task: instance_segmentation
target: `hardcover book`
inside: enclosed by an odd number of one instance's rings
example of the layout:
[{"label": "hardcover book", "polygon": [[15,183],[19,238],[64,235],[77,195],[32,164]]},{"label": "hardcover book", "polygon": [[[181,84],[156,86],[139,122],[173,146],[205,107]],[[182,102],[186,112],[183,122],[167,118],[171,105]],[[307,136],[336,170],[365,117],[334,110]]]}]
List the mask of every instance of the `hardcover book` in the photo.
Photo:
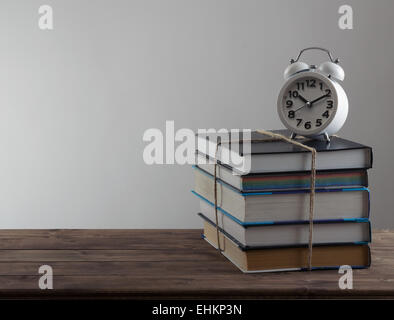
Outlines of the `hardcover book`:
[{"label": "hardcover book", "polygon": [[[310,189],[281,191],[259,192],[241,192],[233,187],[223,182],[217,181],[217,193],[218,207],[223,211],[243,222],[254,222],[305,221],[309,219],[308,207]],[[315,220],[340,219],[369,218],[369,190],[363,186],[359,188],[338,188],[316,189],[315,198]],[[203,205],[205,201],[213,206],[214,200],[214,180],[212,176],[205,172],[197,169],[195,172],[195,189],[193,192],[200,200]]]},{"label": "hardcover book", "polygon": [[[276,246],[287,247],[303,245],[307,245],[309,238],[309,222],[299,222],[297,221],[285,223],[280,223],[274,222],[270,223],[260,222],[262,223],[245,224],[222,212],[218,212],[218,224],[221,231],[226,235],[230,235],[246,248],[255,247],[274,247]],[[318,245],[337,244],[350,244],[369,243],[371,240],[371,233],[370,222],[366,219],[353,219],[351,220],[336,220],[314,221],[313,226],[313,243]],[[213,215],[209,213],[199,213],[199,216],[204,220],[212,224],[216,221],[214,211]]]},{"label": "hardcover book", "polygon": [[[311,176],[310,172],[273,173],[262,173],[243,175],[234,174],[232,170],[225,166],[219,164],[217,168],[217,179],[226,183],[243,192],[252,192],[278,190],[299,189],[310,189]],[[366,169],[350,169],[346,170],[336,170],[316,171],[315,188],[321,188],[346,187],[368,187],[368,177]],[[214,164],[209,164],[199,161],[199,165],[193,168],[199,169],[214,176]]]},{"label": "hardcover book", "polygon": [[[261,272],[286,271],[306,270],[308,258],[308,246],[283,247],[261,248],[251,248],[247,249],[228,234],[225,235],[221,232],[219,232],[220,247],[224,256],[242,271],[246,273]],[[369,245],[364,244],[350,244],[346,245],[317,245],[313,247],[312,269],[336,269],[343,265],[350,265],[353,269],[369,267],[371,262]],[[208,221],[204,221],[204,239],[214,247],[217,248],[217,231],[215,226]]]},{"label": "hardcover book", "polygon": [[[218,160],[221,164],[228,167],[242,175],[252,173],[292,172],[299,171],[310,171],[311,167],[311,155],[307,150],[284,141],[276,141],[268,140],[266,136],[253,130],[251,137],[252,142],[248,151],[244,147],[242,133],[236,143],[240,145],[236,149],[231,148],[231,144],[226,143],[231,137],[220,137],[223,143],[219,146],[217,154],[216,151],[216,146],[219,134],[203,134],[197,135],[197,153],[205,159],[204,163],[208,162],[213,163],[216,154]],[[317,157],[316,170],[322,170],[355,169],[367,169],[372,167],[372,148],[346,139],[334,136],[329,143],[322,141],[305,139],[298,141],[317,150]],[[276,130],[275,132],[287,136],[291,135],[288,130]],[[250,154],[250,165],[248,166],[246,156]],[[201,162],[201,158],[197,162],[198,166]]]},{"label": "hardcover book", "polygon": [[[200,215],[204,224],[204,239],[217,249],[219,235],[221,252],[239,268],[245,272],[301,270],[308,268],[308,248],[310,232],[309,214],[311,185],[311,152],[285,141],[276,140],[257,132],[252,132],[250,136],[239,136],[231,141],[231,135],[206,134],[197,135],[196,166],[194,166],[195,186],[193,193],[200,201]],[[364,145],[338,137],[332,137],[330,142],[306,139],[301,137],[298,141],[317,150],[313,228],[313,254],[312,265],[313,269],[337,268],[342,265],[349,265],[355,268],[370,267],[370,250],[368,244],[371,240],[371,226],[369,220],[370,202],[367,171],[372,165],[372,149]],[[289,137],[290,132],[286,130],[273,131]],[[215,189],[216,193],[217,212],[215,212]],[[216,187],[214,176],[216,170]]]}]

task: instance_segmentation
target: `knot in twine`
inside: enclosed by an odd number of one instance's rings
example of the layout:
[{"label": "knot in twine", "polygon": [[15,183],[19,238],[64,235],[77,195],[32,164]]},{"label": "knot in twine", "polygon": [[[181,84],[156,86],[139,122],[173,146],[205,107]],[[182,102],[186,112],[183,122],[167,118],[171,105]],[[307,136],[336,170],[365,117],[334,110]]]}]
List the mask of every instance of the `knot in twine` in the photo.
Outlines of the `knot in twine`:
[{"label": "knot in twine", "polygon": [[[311,161],[310,194],[309,209],[309,228],[308,251],[308,269],[312,271],[313,235],[313,226],[314,208],[315,194],[316,172],[316,149],[289,138],[283,135],[260,129],[257,132],[270,137],[272,139],[255,139],[239,141],[232,141],[235,142],[257,142],[261,141],[268,142],[280,141],[284,141],[302,148],[310,152],[312,157]],[[218,208],[217,185],[217,175],[218,159],[217,159],[219,147],[222,144],[226,143],[230,143],[230,141],[221,142],[219,139],[216,144],[214,172],[214,203],[216,223],[216,230],[217,236],[218,250],[221,254],[223,251],[220,246],[219,228],[218,219]]]}]

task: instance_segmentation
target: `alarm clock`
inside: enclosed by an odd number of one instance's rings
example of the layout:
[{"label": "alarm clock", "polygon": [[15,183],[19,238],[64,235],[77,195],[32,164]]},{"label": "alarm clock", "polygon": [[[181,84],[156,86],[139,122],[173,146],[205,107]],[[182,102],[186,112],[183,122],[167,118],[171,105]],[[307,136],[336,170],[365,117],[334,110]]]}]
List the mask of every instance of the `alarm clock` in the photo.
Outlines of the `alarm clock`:
[{"label": "alarm clock", "polygon": [[[338,82],[344,80],[345,74],[337,59],[334,60],[329,50],[318,47],[311,47],[301,50],[296,59],[292,59],[284,74],[285,82],[278,96],[277,105],[277,110],[280,118],[284,125],[292,132],[291,138],[301,135],[309,138],[330,141],[330,136],[339,131],[345,122],[348,114],[348,99],[346,93]],[[306,50],[318,50],[326,52],[331,60],[322,63],[317,67],[298,60]]]}]

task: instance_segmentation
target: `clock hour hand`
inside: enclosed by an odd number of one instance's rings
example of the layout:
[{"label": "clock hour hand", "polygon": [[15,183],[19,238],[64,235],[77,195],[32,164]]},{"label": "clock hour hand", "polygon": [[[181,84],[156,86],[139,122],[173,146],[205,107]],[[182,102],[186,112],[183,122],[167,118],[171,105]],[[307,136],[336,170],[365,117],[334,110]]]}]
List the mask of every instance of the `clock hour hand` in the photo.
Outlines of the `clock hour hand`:
[{"label": "clock hour hand", "polygon": [[298,94],[298,98],[299,98],[304,102],[307,104],[311,103],[302,96],[303,95]]},{"label": "clock hour hand", "polygon": [[293,111],[296,112],[301,109],[307,106],[308,107],[312,106],[311,105],[311,102],[310,102],[301,95],[299,94],[298,96],[300,99],[301,100],[306,104],[300,107]]},{"label": "clock hour hand", "polygon": [[299,93],[298,96],[300,99],[301,100],[305,103],[306,103],[310,102],[301,95]]}]

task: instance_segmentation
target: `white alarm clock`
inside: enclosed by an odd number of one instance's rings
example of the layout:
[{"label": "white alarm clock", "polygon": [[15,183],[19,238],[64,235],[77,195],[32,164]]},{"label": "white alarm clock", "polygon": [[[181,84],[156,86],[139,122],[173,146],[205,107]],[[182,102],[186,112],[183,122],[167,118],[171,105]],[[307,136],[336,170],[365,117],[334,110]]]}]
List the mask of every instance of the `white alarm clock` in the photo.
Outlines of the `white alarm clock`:
[{"label": "white alarm clock", "polygon": [[[345,91],[337,81],[343,81],[345,76],[344,70],[338,65],[339,59],[334,60],[331,54],[327,49],[316,47],[311,47],[301,50],[296,60],[291,59],[291,64],[287,67],[284,73],[284,77],[286,81],[280,91],[277,102],[277,108],[279,116],[284,125],[292,132],[291,138],[300,135],[316,139],[323,139],[330,141],[329,137],[339,131],[346,119],[348,114],[348,100]],[[324,62],[318,67],[299,61],[300,56],[305,50],[322,50],[328,54],[330,61]]]}]

